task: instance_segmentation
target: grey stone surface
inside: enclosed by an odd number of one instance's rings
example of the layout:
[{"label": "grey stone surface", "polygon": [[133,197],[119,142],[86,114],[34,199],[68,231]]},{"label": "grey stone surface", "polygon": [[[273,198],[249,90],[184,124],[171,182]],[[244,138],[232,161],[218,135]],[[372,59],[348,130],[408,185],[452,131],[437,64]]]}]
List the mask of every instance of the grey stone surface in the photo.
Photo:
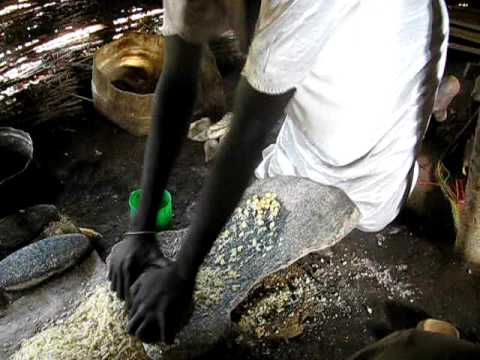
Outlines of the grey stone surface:
[{"label": "grey stone surface", "polygon": [[0,288],[6,291],[15,291],[28,289],[66,270],[81,260],[91,249],[90,241],[83,234],[69,234],[56,236],[44,239],[19,250],[6,258],[0,262]]},{"label": "grey stone surface", "polygon": [[53,323],[70,315],[77,307],[83,298],[81,295],[93,289],[106,281],[106,267],[94,250],[85,260],[63,275],[32,290],[24,292],[4,310],[0,310],[0,360],[5,360],[17,350],[22,340],[30,338],[43,330]]},{"label": "grey stone surface", "polygon": [[2,165],[0,168],[0,184],[14,177],[26,169],[33,157],[33,143],[29,134],[21,130],[9,127],[0,127],[0,155],[2,159]]},{"label": "grey stone surface", "polygon": [[9,250],[20,247],[30,242],[41,233],[41,232],[50,222],[59,220],[60,216],[55,206],[51,205],[37,205],[17,212],[0,220],[0,249]]},{"label": "grey stone surface", "polygon": [[[223,289],[212,283],[207,282],[205,293],[219,293],[219,301],[206,307],[197,306],[190,322],[179,335],[177,346],[167,348],[160,345],[144,345],[148,355],[153,359],[188,359],[203,352],[229,332],[231,325],[230,314],[247,295],[252,288],[266,276],[285,268],[311,252],[323,250],[334,245],[350,232],[358,222],[359,215],[358,211],[345,194],[337,189],[321,185],[305,179],[286,177],[276,178],[255,182],[247,191],[239,207],[245,207],[247,199],[255,195],[262,196],[270,192],[275,193],[281,205],[280,215],[275,225],[275,230],[262,232],[248,219],[246,229],[234,215],[226,227],[231,233],[231,240],[218,247],[219,239],[205,261],[204,267],[223,272],[218,263],[219,256],[230,260],[223,266],[236,272],[234,279],[223,278]],[[182,231],[159,233],[160,245],[167,256],[174,258],[180,247],[186,231]],[[232,263],[231,253],[239,246],[243,246],[244,250],[240,252]],[[245,245],[254,240],[260,252],[254,248],[249,249]]]}]

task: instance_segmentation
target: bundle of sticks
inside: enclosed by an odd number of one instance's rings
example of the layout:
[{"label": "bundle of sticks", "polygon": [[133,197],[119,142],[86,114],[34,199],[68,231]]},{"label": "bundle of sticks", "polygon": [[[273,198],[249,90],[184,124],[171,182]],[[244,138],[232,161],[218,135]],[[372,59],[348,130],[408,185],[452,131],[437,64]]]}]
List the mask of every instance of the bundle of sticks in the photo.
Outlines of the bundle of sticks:
[{"label": "bundle of sticks", "polygon": [[463,7],[449,7],[450,15],[450,37],[449,48],[452,49],[480,56],[480,10]]},{"label": "bundle of sticks", "polygon": [[24,129],[29,129],[41,123],[55,119],[78,115],[82,110],[82,99],[78,95],[82,82],[90,76],[90,58],[77,59],[72,53],[59,56],[47,55],[42,59],[43,63],[41,67],[36,69],[34,73],[20,80],[15,79],[9,83],[4,83],[5,88],[11,87],[14,91],[15,95],[0,98],[0,105],[2,109],[0,116],[0,126],[12,126]]}]

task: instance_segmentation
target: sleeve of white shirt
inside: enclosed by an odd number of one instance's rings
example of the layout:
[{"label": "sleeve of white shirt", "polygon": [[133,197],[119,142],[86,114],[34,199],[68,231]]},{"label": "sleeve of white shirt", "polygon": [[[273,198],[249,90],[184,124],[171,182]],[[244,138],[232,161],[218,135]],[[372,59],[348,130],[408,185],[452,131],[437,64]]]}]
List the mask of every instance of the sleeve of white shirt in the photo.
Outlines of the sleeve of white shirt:
[{"label": "sleeve of white shirt", "polygon": [[164,0],[164,13],[163,36],[177,35],[181,37],[186,41],[197,44],[203,43],[220,34],[228,29],[232,8],[229,4],[229,0]]},{"label": "sleeve of white shirt", "polygon": [[335,29],[335,24],[350,12],[361,0],[263,0],[255,34],[242,75],[246,78],[250,85],[258,91],[269,94],[279,94],[287,92],[302,83],[320,54],[323,46],[329,39],[330,35]]}]

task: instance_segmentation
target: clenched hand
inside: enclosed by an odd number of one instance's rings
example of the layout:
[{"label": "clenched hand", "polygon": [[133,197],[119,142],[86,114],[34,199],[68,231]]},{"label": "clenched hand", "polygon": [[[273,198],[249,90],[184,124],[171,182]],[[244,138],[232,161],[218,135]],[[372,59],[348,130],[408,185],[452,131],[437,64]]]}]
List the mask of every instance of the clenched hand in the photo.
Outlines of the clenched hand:
[{"label": "clenched hand", "polygon": [[136,336],[144,342],[149,343],[160,341],[171,344],[177,334],[189,320],[193,309],[193,294],[195,283],[195,278],[187,279],[181,277],[177,263],[163,258],[144,272],[138,279],[131,288],[132,304],[129,310],[129,317],[128,330],[130,335]]},{"label": "clenched hand", "polygon": [[154,232],[142,234],[126,234],[124,239],[113,248],[110,257],[110,261],[108,274],[108,278],[111,282],[111,288],[118,296],[122,300],[130,301],[129,294],[130,287],[137,279],[147,266],[156,261],[163,256],[156,242]]}]

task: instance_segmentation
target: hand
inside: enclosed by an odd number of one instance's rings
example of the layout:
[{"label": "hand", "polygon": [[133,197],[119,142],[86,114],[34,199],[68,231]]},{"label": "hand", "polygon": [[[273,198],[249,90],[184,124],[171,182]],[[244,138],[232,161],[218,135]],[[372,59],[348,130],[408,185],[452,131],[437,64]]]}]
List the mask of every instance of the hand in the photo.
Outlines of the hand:
[{"label": "hand", "polygon": [[144,342],[151,343],[160,341],[171,344],[177,334],[188,322],[193,310],[193,294],[195,283],[195,278],[185,279],[181,277],[177,263],[162,258],[153,266],[145,270],[131,288],[131,294],[133,301],[129,311],[128,333],[139,338]]},{"label": "hand", "polygon": [[155,233],[147,234],[126,235],[124,239],[113,248],[110,257],[109,269],[108,274],[108,278],[111,282],[111,287],[112,291],[116,292],[118,297],[122,300],[130,301],[129,294],[130,287],[136,280],[147,266],[163,256],[156,242]]}]

